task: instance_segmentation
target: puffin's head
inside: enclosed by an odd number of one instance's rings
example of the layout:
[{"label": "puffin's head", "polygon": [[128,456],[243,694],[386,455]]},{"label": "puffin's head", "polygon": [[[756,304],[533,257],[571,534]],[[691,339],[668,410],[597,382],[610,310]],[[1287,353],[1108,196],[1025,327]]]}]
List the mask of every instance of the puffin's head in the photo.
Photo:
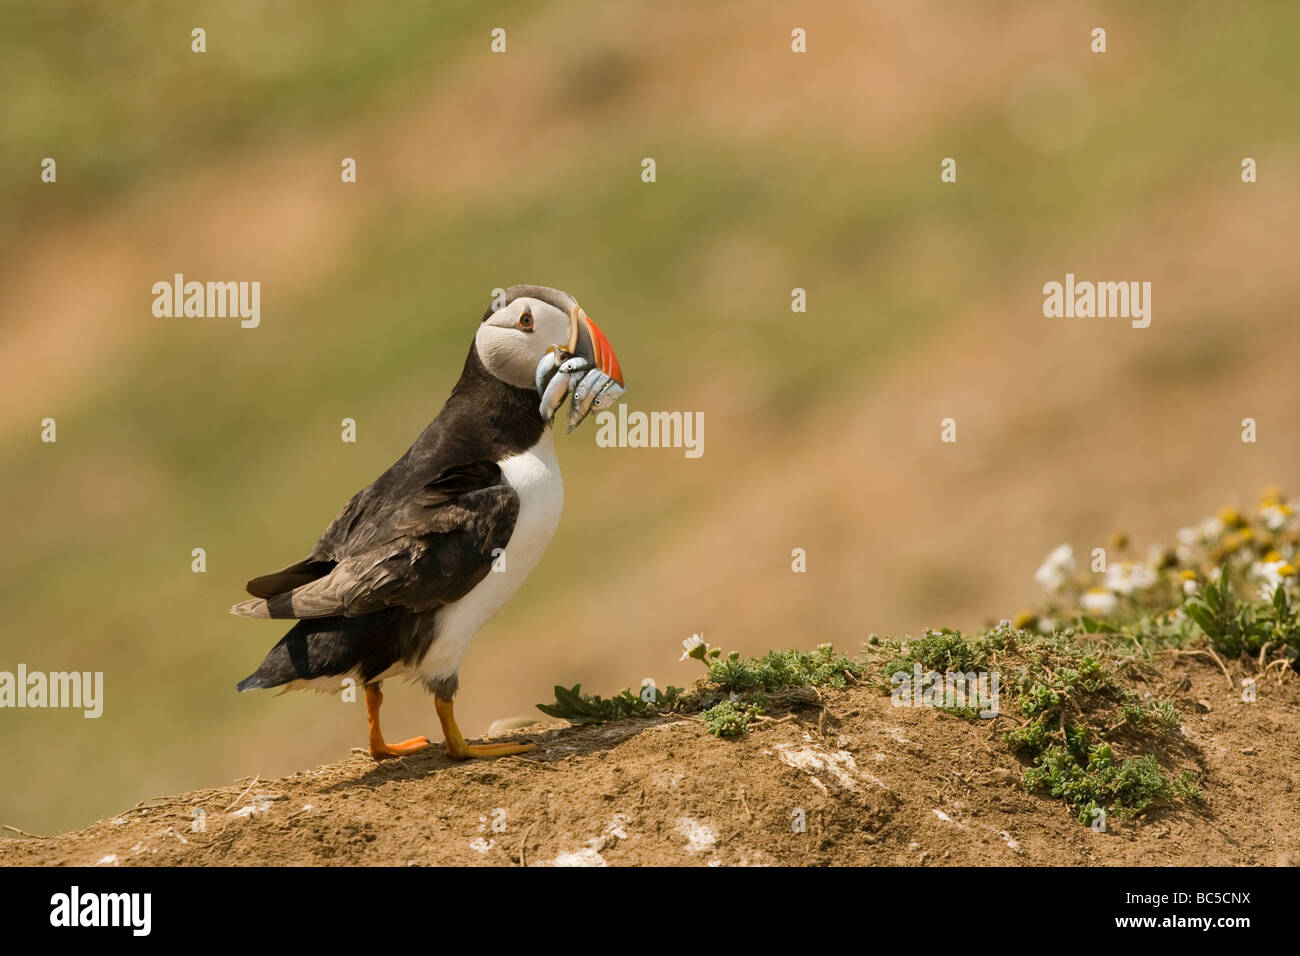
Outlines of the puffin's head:
[{"label": "puffin's head", "polygon": [[568,292],[540,286],[516,285],[506,289],[503,306],[489,308],[476,334],[475,344],[480,360],[492,375],[516,387],[534,389],[538,362],[552,349],[559,348],[581,356],[623,386],[623,378],[619,362],[609,341]]}]

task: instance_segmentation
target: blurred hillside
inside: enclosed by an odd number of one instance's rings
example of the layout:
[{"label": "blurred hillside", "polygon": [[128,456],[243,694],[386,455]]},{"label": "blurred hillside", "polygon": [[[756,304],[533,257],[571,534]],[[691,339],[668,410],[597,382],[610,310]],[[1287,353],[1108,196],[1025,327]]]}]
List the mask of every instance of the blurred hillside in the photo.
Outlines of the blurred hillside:
[{"label": "blurred hillside", "polygon": [[[592,424],[558,440],[568,511],[543,565],[468,653],[457,710],[467,734],[547,700],[556,682],[609,692],[651,676],[661,685],[692,677],[678,642],[693,633],[747,653],[1002,618],[1029,602],[1039,559],[1063,539],[1088,548],[1123,528],[1142,546],[1206,511],[1299,474],[1295,241],[1300,189],[1296,4],[1069,4],[815,3],[794,13],[776,4],[398,2],[373,7],[293,0],[279,4],[6,4],[0,11],[0,382],[0,491],[10,511],[0,561],[0,669],[104,670],[107,702],[98,721],[65,711],[0,711],[0,821],[40,832],[78,825],[147,796],[335,761],[364,739],[361,707],[310,695],[235,695],[233,688],[285,628],[226,615],[248,578],[298,559],[352,494],[398,457],[446,398],[493,287],[532,281],[571,290],[618,347],[633,409],[704,411],[706,451],[596,448]],[[1041,287],[1066,275],[1153,283],[1151,328],[1104,319],[1045,320]],[[153,317],[151,285],[180,271],[190,278],[262,282],[262,323]],[[437,732],[431,698],[394,685],[384,715],[392,736]],[[958,443],[939,444],[939,421],[957,418]],[[958,183],[939,183],[939,160],[957,158]],[[1089,52],[1092,27],[1107,28],[1109,53]],[[342,157],[357,158],[359,182],[339,183]],[[808,30],[808,54],[790,53],[792,27]],[[1240,182],[1242,156],[1259,161],[1259,182]],[[58,419],[58,444],[38,441],[44,417]],[[507,29],[508,53],[490,53],[489,30]],[[357,419],[358,444],[338,441],[343,417]],[[58,183],[39,182],[44,156],[58,159]],[[1245,416],[1259,421],[1258,444],[1238,440]],[[808,313],[789,311],[793,287],[808,289]],[[190,53],[192,27],[206,28],[208,53]],[[808,573],[791,573],[791,549],[807,549]],[[189,570],[194,547],[208,553],[206,574]],[[640,181],[645,156],[657,160],[658,182]]]}]

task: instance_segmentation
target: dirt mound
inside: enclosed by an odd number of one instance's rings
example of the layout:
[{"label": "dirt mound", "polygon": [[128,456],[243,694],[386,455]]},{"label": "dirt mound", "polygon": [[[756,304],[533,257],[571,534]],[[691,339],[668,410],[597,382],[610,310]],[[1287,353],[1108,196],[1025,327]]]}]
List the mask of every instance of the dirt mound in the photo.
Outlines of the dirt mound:
[{"label": "dirt mound", "polygon": [[379,765],[359,751],[343,762],[269,781],[257,780],[150,801],[88,828],[48,838],[17,837],[0,841],[0,863],[7,865],[462,865],[762,865],[766,864],[969,865],[1282,865],[1300,861],[1300,839],[1294,825],[1298,777],[1293,744],[1300,735],[1300,681],[1259,680],[1256,702],[1243,702],[1215,665],[1196,657],[1177,657],[1160,672],[1163,685],[1174,687],[1182,723],[1180,751],[1199,775],[1205,800],[1187,805],[1155,805],[1135,821],[1112,822],[1104,834],[1079,824],[1061,802],[1024,792],[1021,767],[999,739],[1005,720],[965,720],[928,709],[895,708],[881,690],[865,686],[809,693],[807,705],[761,721],[739,741],[715,739],[695,717],[669,716],[586,727],[555,727],[530,735],[539,745],[534,753],[487,762],[452,763],[437,751]]}]

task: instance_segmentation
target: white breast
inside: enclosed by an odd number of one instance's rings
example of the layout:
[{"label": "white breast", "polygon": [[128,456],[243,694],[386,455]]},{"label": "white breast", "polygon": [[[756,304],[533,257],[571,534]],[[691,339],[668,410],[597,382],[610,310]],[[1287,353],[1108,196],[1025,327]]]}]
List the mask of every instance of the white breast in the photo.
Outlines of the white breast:
[{"label": "white breast", "polygon": [[554,451],[552,430],[547,428],[538,444],[528,451],[499,463],[504,479],[518,494],[520,506],[514,530],[505,550],[503,570],[493,570],[463,598],[444,607],[438,612],[437,633],[428,652],[417,666],[418,674],[427,681],[456,674],[471,639],[510,599],[536,565],[558,526],[563,506],[563,484]]}]

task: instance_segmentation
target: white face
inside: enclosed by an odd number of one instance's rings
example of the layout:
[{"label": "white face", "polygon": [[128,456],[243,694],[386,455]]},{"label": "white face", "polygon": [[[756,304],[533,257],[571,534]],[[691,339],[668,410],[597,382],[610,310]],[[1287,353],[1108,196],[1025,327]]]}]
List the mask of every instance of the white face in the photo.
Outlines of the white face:
[{"label": "white face", "polygon": [[496,377],[516,387],[531,389],[535,387],[535,374],[538,363],[552,346],[566,347],[570,336],[570,319],[568,314],[549,304],[534,298],[520,297],[497,311],[481,324],[476,334],[477,351],[487,370]]}]

